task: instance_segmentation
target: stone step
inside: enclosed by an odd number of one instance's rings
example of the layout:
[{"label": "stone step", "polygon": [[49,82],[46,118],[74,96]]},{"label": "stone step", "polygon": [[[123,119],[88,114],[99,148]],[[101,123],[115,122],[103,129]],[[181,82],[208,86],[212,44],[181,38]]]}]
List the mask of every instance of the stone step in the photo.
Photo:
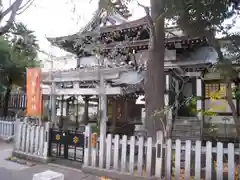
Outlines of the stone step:
[{"label": "stone step", "polygon": [[201,121],[193,120],[180,120],[176,119],[175,121],[174,119],[173,125],[201,125]]},{"label": "stone step", "polygon": [[180,136],[200,136],[201,134],[201,132],[199,131],[181,131],[173,130],[172,133],[173,135]]},{"label": "stone step", "polygon": [[197,117],[193,117],[185,116],[178,116],[175,118],[180,119],[190,119],[197,120]]},{"label": "stone step", "polygon": [[201,139],[200,136],[176,136],[172,135],[172,140],[174,141],[178,139],[180,139],[182,141],[190,140],[194,143],[196,141]]},{"label": "stone step", "polygon": [[200,130],[201,129],[201,125],[173,125],[173,129],[180,130],[184,130],[182,131],[189,130]]}]

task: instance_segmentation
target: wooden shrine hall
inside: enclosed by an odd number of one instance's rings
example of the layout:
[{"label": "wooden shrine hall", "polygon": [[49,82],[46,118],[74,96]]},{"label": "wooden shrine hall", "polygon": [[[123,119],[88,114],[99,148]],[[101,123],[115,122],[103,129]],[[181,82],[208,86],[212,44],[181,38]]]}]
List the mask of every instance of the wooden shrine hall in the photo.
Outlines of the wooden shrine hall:
[{"label": "wooden shrine hall", "polygon": [[[139,124],[144,124],[144,104],[137,104],[136,101],[141,95],[144,95],[143,85],[146,69],[146,62],[148,58],[149,35],[146,17],[132,21],[129,20],[130,11],[119,1],[113,3],[114,7],[109,14],[102,8],[98,8],[95,12],[90,22],[76,34],[48,39],[53,45],[73,54],[76,55],[77,67],[69,70],[61,70],[53,72],[53,78],[51,79],[50,72],[42,74],[42,83],[48,85],[53,84],[55,87],[53,97],[69,96],[73,97],[80,96],[85,100],[85,114],[88,113],[89,103],[92,97],[97,97],[100,92],[100,77],[104,78],[104,92],[107,96],[108,122],[108,132],[131,135]],[[167,118],[173,122],[173,136],[188,139],[202,139],[204,131],[203,122],[208,123],[212,123],[208,118],[200,114],[190,113],[188,105],[180,106],[186,99],[186,97],[196,96],[204,98],[198,100],[194,108],[197,110],[209,108],[208,99],[206,92],[219,90],[219,76],[207,71],[217,60],[218,56],[216,51],[210,46],[206,37],[190,37],[185,35],[182,30],[177,27],[173,27],[165,29],[165,60],[164,64],[166,77],[166,85],[165,104],[174,106],[172,110],[167,113]],[[217,115],[213,121],[216,124],[224,124],[222,115]],[[42,91],[46,95],[51,95],[51,89]],[[88,115],[86,115],[84,123],[89,123]],[[66,84],[71,84],[67,88]],[[231,128],[227,131],[232,132]]]}]

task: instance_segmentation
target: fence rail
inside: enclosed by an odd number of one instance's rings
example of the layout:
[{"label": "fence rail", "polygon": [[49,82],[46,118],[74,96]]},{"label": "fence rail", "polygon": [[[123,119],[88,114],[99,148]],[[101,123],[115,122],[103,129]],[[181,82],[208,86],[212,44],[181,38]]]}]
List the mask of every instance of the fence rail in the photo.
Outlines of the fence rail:
[{"label": "fence rail", "polygon": [[36,125],[32,125],[22,122],[18,121],[16,126],[17,130],[15,131],[16,135],[16,139],[14,151],[15,152],[25,155],[34,156],[38,156],[41,158],[47,158],[48,150],[48,146],[49,132],[50,124],[46,122],[45,126]]},{"label": "fence rail", "polygon": [[[22,108],[26,108],[26,94],[11,94],[11,95],[8,102],[8,107],[10,108],[17,109]],[[4,104],[5,103],[1,103],[0,106],[0,108],[3,108]],[[2,100],[5,97],[1,97]]]},{"label": "fence rail", "polygon": [[[174,143],[170,138],[164,144],[163,137],[162,131],[157,133],[157,143],[153,143],[152,138],[143,139],[144,137],[137,138],[134,136],[129,137],[125,136],[114,135],[108,134],[105,143],[105,148],[103,153],[99,152],[100,150],[97,145],[92,144],[91,137],[91,127],[86,127],[86,143],[85,152],[84,169],[92,170],[93,172],[99,170],[97,175],[107,175],[102,173],[110,172],[106,174],[111,178],[125,179],[125,175],[137,178],[150,178],[154,177],[159,178],[165,177],[165,179],[169,180],[173,178],[176,179],[204,179],[209,180],[214,179],[221,180],[227,178],[230,180],[234,180],[237,178],[239,169],[238,158],[240,150],[239,148],[235,148],[233,143],[228,143],[227,148],[223,148],[223,143],[218,142],[215,148],[209,140],[204,147],[201,141],[193,142],[189,140],[185,141],[177,140]],[[104,165],[101,169],[99,164],[102,164],[101,159],[104,159]],[[100,154],[104,154],[104,158],[99,158]]]},{"label": "fence rail", "polygon": [[15,118],[9,117],[0,117],[0,137],[2,140],[6,140],[7,141],[12,140],[14,136],[15,126]]}]

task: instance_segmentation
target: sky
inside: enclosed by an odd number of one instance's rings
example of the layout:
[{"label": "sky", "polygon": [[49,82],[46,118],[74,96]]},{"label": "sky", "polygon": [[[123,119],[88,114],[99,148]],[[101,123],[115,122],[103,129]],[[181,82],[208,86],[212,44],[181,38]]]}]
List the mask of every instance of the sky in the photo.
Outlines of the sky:
[{"label": "sky", "polygon": [[[70,35],[80,31],[90,20],[94,12],[98,6],[98,0],[35,0],[34,4],[27,9],[23,14],[17,16],[16,20],[22,22],[27,25],[28,28],[34,31],[38,38],[41,50],[55,56],[63,56],[67,53],[58,48],[54,47],[47,41],[46,37],[54,37]],[[142,17],[145,15],[143,8],[138,7],[136,3],[132,3],[129,8],[133,15],[132,20]],[[39,59],[44,60],[45,67],[46,69],[50,68],[51,63],[44,59],[49,59],[49,56],[43,55],[41,54]],[[54,66],[60,66],[64,65],[65,67],[69,65],[69,63],[61,62],[56,62]],[[149,0],[139,0],[139,2],[145,5],[149,5]],[[3,0],[3,4],[5,8],[8,7],[9,0]],[[72,62],[70,66],[75,66]]]},{"label": "sky", "polygon": [[[40,48],[45,51],[55,55],[56,56],[61,56],[65,54],[57,48],[52,47],[45,37],[53,37],[64,36],[76,33],[82,28],[83,28],[85,24],[89,22],[94,12],[98,6],[98,0],[35,0],[34,4],[29,8],[21,15],[17,16],[16,20],[25,23],[30,29],[35,31],[40,43]],[[134,16],[130,19],[136,19],[144,16],[144,9],[137,7],[136,9],[136,4],[134,4],[129,7]],[[142,3],[148,5],[150,1],[146,0],[139,1]]]},{"label": "sky", "polygon": [[[67,54],[58,48],[51,46],[45,37],[54,37],[70,35],[80,31],[90,20],[94,12],[98,6],[98,0],[35,0],[34,4],[27,9],[23,14],[17,16],[16,20],[22,22],[27,25],[28,28],[34,31],[38,38],[41,50],[55,56],[62,56]],[[139,7],[136,3],[136,1],[133,1],[134,3],[130,5],[129,9],[134,16],[129,19],[132,20],[137,19],[145,15],[143,8]],[[138,0],[138,2],[144,5],[149,5],[150,0]],[[8,7],[9,0],[3,0],[3,4],[5,8]],[[50,57],[41,55],[39,59],[43,60]],[[46,66],[44,67],[49,68],[51,63],[45,61]],[[65,66],[69,64],[61,61],[59,65],[64,65]],[[75,64],[70,63],[72,67]]]}]

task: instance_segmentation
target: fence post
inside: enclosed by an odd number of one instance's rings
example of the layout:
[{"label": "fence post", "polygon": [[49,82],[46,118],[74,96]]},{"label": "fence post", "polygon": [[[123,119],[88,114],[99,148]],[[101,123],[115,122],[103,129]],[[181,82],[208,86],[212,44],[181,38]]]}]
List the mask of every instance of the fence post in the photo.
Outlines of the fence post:
[{"label": "fence post", "polygon": [[26,136],[26,148],[25,152],[28,153],[29,153],[30,149],[30,135],[31,129],[31,125],[27,125],[27,129],[26,127],[27,131]]},{"label": "fence post", "polygon": [[112,136],[113,135],[109,134],[107,136],[106,149],[105,147],[106,151],[106,169],[110,170],[112,158]]},{"label": "fence post", "polygon": [[195,146],[195,150],[196,148],[195,153],[195,179],[201,179],[201,145],[202,147],[201,141],[196,141]]},{"label": "fence post", "polygon": [[15,129],[14,130],[15,126],[15,123],[17,122],[12,121],[11,124],[11,135],[14,141],[14,139],[15,133],[14,135]]},{"label": "fence post", "polygon": [[167,142],[166,150],[165,150],[167,153],[166,161],[166,165],[165,169],[166,173],[165,175],[167,178],[167,180],[170,180],[171,179],[172,167],[172,140],[170,139],[168,139]]},{"label": "fence post", "polygon": [[20,129],[20,122],[21,124],[20,119],[17,118],[13,126],[14,126],[13,130],[14,128],[14,137],[16,143],[17,140],[19,135]]},{"label": "fence post", "polygon": [[205,179],[207,180],[211,180],[212,178],[212,144],[209,140],[206,145],[206,164]]},{"label": "fence post", "polygon": [[22,129],[22,122],[21,124],[20,119],[16,119],[15,125],[14,130],[15,128],[14,137],[14,148],[15,150],[19,150],[20,149],[21,141],[21,137],[22,131],[21,133]]},{"label": "fence post", "polygon": [[91,161],[91,136],[92,132],[91,134],[91,129],[90,125],[87,125],[85,128],[85,139],[84,154],[84,164],[85,166],[89,166]]},{"label": "fence post", "polygon": [[36,126],[32,126],[31,129],[31,133],[30,138],[31,136],[30,141],[30,153],[33,154],[34,152],[34,148],[35,134]]},{"label": "fence post", "polygon": [[117,171],[119,167],[119,148],[120,146],[119,145],[120,141],[119,143],[120,140],[119,135],[115,135],[114,140],[114,154],[113,163],[114,161],[113,166],[114,170],[116,170]]},{"label": "fence post", "polygon": [[12,121],[9,121],[8,124],[8,138],[11,139],[12,137]]},{"label": "fence post", "polygon": [[45,131],[44,127],[41,126],[40,129],[40,136],[39,143],[40,147],[39,145],[38,155],[39,153],[42,157],[43,155],[44,150],[45,138],[44,140],[45,136]]},{"label": "fence post", "polygon": [[127,155],[127,136],[125,135],[123,135],[121,142],[122,146],[120,147],[122,148],[121,151],[122,152],[121,155],[121,172],[126,172],[126,167],[127,163],[126,165],[127,161],[126,163],[127,157],[126,159]]},{"label": "fence post", "polygon": [[175,179],[180,178],[181,172],[181,142],[178,138],[175,142],[176,146],[175,153],[175,175],[174,173]]},{"label": "fence post", "polygon": [[49,141],[49,137],[51,124],[50,122],[46,122],[45,125],[44,140],[44,147],[43,154],[44,158],[47,158],[48,154]]},{"label": "fence post", "polygon": [[143,153],[144,155],[144,148],[145,148],[144,144],[145,140],[144,142],[144,137],[142,136],[143,137],[139,137],[138,142],[138,165],[137,163],[138,172],[137,172],[139,176],[142,176],[143,172],[143,164],[144,164],[145,168],[146,166],[147,165],[143,163],[143,161],[144,163]]},{"label": "fence post", "polygon": [[97,150],[98,152],[97,147],[97,133],[92,133],[91,136],[91,155],[92,153],[91,157],[92,167],[96,167],[97,161]]},{"label": "fence post", "polygon": [[189,140],[188,139],[185,143],[185,165],[184,169],[185,169],[184,175],[184,179],[190,179],[191,163],[191,141]]},{"label": "fence post", "polygon": [[0,136],[3,136],[3,122],[4,122],[1,118],[0,123]]},{"label": "fence post", "polygon": [[156,156],[155,173],[156,177],[157,177],[161,178],[162,176],[162,166],[163,162],[162,158],[163,152],[163,133],[160,131],[157,132],[156,151]]},{"label": "fence post", "polygon": [[223,144],[220,142],[218,142],[217,145],[217,165],[216,174],[217,180],[223,180]]},{"label": "fence post", "polygon": [[146,174],[147,178],[151,177],[152,173],[152,167],[153,169],[152,164],[152,158],[153,154],[152,151],[153,147],[152,138],[150,137],[148,137],[147,142],[147,154],[146,169]]},{"label": "fence post", "polygon": [[22,132],[20,136],[21,136],[22,141],[21,142],[21,149],[24,153],[25,152],[26,142],[26,132],[27,124],[23,123],[22,131],[20,132]]},{"label": "fence post", "polygon": [[235,177],[235,169],[234,154],[235,156],[234,148],[234,144],[232,143],[228,143],[228,179],[231,180],[229,179],[234,179]]},{"label": "fence post", "polygon": [[135,136],[131,136],[130,141],[130,151],[129,166],[129,171],[132,175],[134,173],[134,169],[135,161],[134,162],[135,158],[135,147],[136,143],[135,140]]},{"label": "fence post", "polygon": [[39,144],[40,129],[40,127],[38,126],[36,126],[35,137],[35,141],[34,145],[35,143],[34,149],[34,153],[37,154],[38,154]]}]

